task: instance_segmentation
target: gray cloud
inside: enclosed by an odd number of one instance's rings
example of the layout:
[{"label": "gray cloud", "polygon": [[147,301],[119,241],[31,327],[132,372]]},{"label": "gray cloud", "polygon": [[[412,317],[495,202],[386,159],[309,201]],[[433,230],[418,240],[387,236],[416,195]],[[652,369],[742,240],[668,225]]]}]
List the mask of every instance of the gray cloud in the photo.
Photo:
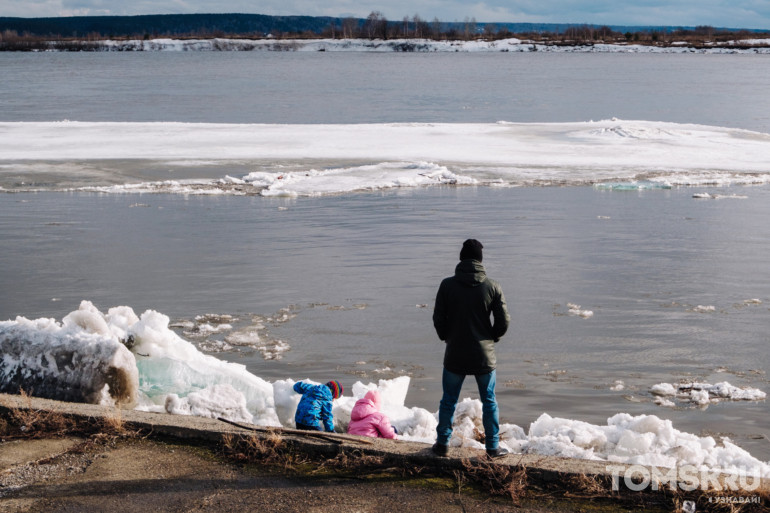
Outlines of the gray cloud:
[{"label": "gray cloud", "polygon": [[380,11],[393,21],[417,14],[428,21],[435,17],[443,21],[459,21],[471,16],[480,22],[517,22],[588,23],[618,25],[708,25],[747,28],[770,28],[770,3],[766,0],[611,0],[488,0],[467,2],[458,0],[332,0],[325,2],[305,0],[224,0],[214,3],[209,0],[136,0],[129,2],[122,0],[0,0],[0,16],[37,17],[46,16],[166,14],[224,12],[256,13],[278,15],[353,16],[364,17],[371,11]]}]

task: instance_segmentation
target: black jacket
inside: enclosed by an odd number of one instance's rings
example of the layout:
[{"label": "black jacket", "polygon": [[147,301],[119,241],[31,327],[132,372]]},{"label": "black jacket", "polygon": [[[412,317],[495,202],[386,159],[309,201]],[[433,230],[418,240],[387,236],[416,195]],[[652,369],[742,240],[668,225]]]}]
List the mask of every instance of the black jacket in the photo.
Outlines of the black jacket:
[{"label": "black jacket", "polygon": [[[455,275],[443,280],[437,293],[433,316],[434,327],[440,339],[446,342],[444,366],[449,371],[463,375],[488,373],[495,369],[496,361],[494,345],[507,331],[510,319],[502,289],[498,283],[488,278],[481,262],[474,260],[463,260],[456,266]],[[494,324],[490,319],[490,313],[494,320]]]}]

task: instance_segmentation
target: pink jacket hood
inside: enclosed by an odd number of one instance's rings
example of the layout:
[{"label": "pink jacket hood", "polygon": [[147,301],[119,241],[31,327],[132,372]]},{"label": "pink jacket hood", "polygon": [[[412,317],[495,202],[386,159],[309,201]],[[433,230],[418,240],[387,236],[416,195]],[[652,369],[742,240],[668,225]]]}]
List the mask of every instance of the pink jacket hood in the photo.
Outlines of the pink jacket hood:
[{"label": "pink jacket hood", "polygon": [[356,435],[374,437],[395,438],[396,434],[387,416],[379,411],[381,404],[380,393],[376,390],[368,391],[364,398],[358,400],[355,405],[351,413],[351,421],[348,427],[348,433]]},{"label": "pink jacket hood", "polygon": [[356,403],[351,413],[351,420],[357,421],[380,411],[381,403],[380,393],[376,390],[371,391],[367,392],[363,399],[359,399]]}]

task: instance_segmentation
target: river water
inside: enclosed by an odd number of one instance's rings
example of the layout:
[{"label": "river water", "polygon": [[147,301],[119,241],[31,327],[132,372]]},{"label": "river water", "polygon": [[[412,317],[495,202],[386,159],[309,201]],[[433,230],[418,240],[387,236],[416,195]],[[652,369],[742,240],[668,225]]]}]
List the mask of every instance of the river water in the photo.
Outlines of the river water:
[{"label": "river water", "polygon": [[3,72],[0,76],[0,121],[174,121],[232,123],[359,123],[404,122],[561,122],[611,118],[701,123],[770,132],[770,99],[766,93],[769,72],[767,55],[608,54],[478,53],[397,54],[389,53],[173,52],[99,53],[5,53],[0,58]]},{"label": "river water", "polygon": [[[503,286],[512,316],[511,332],[499,343],[498,393],[502,420],[526,427],[542,413],[600,423],[619,411],[671,418],[678,429],[698,433],[727,432],[759,458],[770,459],[767,403],[726,401],[703,408],[657,406],[648,390],[653,384],[694,380],[768,389],[767,325],[770,318],[770,283],[765,256],[770,253],[770,186],[710,188],[708,192],[728,196],[719,200],[694,200],[692,188],[622,191],[582,187],[462,187],[442,186],[305,198],[225,197],[171,195],[104,195],[81,192],[0,193],[0,289],[0,319],[64,316],[86,298],[103,310],[119,305],[160,311],[187,328],[199,314],[232,314],[236,329],[258,326],[260,339],[285,343],[279,359],[252,346],[226,347],[224,334],[188,338],[266,379],[338,379],[347,385],[407,374],[413,378],[406,404],[437,410],[443,347],[431,325],[432,303],[440,280],[452,273],[462,241],[471,236],[484,242],[487,272]],[[582,121],[612,117],[707,124],[770,132],[770,100],[763,85],[770,83],[766,55],[389,54],[193,53],[118,54],[0,54],[0,121],[170,121],[240,123],[533,122]],[[476,396],[469,385],[463,395]]]}]

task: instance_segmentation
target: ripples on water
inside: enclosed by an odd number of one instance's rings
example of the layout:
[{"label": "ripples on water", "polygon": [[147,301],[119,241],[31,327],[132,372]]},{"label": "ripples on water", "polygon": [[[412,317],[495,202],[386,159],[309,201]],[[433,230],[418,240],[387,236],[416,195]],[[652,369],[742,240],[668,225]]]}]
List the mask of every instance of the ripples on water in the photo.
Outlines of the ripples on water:
[{"label": "ripples on water", "polygon": [[[728,382],[767,390],[766,325],[770,310],[770,288],[763,255],[768,253],[768,187],[743,188],[747,199],[701,200],[692,198],[693,190],[605,191],[587,187],[494,189],[443,187],[298,200],[236,197],[209,198],[156,195],[142,197],[143,208],[134,208],[137,197],[49,193],[0,195],[4,239],[14,241],[0,257],[3,289],[17,292],[0,300],[0,317],[61,317],[87,298],[103,309],[125,304],[139,311],[149,308],[168,314],[191,340],[217,352],[217,356],[246,364],[253,373],[270,380],[287,377],[369,382],[408,373],[414,379],[406,402],[434,410],[439,395],[442,350],[431,325],[432,303],[439,280],[453,272],[462,239],[472,236],[484,241],[487,271],[503,285],[512,315],[512,329],[498,346],[500,398],[504,420],[526,426],[542,412],[600,423],[615,412],[650,413],[673,419],[677,428],[699,433],[702,429],[735,433],[736,439],[763,432],[768,411],[766,402],[719,403],[702,410],[682,405],[674,410],[653,404],[650,386],[683,381]],[[219,318],[195,317],[207,314],[227,314],[238,320]],[[206,337],[191,336],[205,324]],[[232,346],[224,352],[216,341]],[[232,327],[216,332],[221,323]]]},{"label": "ripples on water", "polygon": [[[58,193],[0,195],[0,228],[5,246],[0,255],[0,318],[51,316],[59,319],[87,298],[103,310],[118,305],[163,311],[188,332],[201,314],[226,314],[237,318],[231,329],[202,337],[222,357],[240,362],[265,379],[340,379],[345,385],[408,373],[413,379],[406,403],[437,410],[442,350],[431,325],[432,302],[440,279],[452,273],[462,239],[472,236],[483,241],[488,272],[503,285],[512,315],[512,329],[498,347],[501,417],[526,428],[541,412],[603,424],[616,411],[669,417],[681,431],[730,433],[758,457],[770,458],[767,442],[749,437],[766,434],[767,402],[721,402],[704,410],[688,407],[666,408],[653,404],[649,386],[683,380],[724,381],[768,390],[767,322],[770,311],[770,280],[767,276],[769,187],[764,187],[615,191],[587,187],[494,189],[444,187],[293,200],[250,197],[116,196]],[[711,124],[770,132],[767,56],[538,55],[174,54],[0,54],[0,121],[60,120],[282,123],[582,121],[612,117]],[[746,199],[693,200],[695,191],[731,196],[737,192]],[[284,322],[267,321],[285,308],[293,316]],[[570,315],[570,302],[593,316]]]},{"label": "ripples on water", "polygon": [[617,118],[707,124],[770,132],[770,96],[764,93],[770,80],[769,55],[539,54],[415,54],[236,52],[28,53],[5,52],[0,57],[0,89],[5,93],[0,100],[0,121],[172,121],[228,123],[370,123],[393,122],[561,122]]}]

